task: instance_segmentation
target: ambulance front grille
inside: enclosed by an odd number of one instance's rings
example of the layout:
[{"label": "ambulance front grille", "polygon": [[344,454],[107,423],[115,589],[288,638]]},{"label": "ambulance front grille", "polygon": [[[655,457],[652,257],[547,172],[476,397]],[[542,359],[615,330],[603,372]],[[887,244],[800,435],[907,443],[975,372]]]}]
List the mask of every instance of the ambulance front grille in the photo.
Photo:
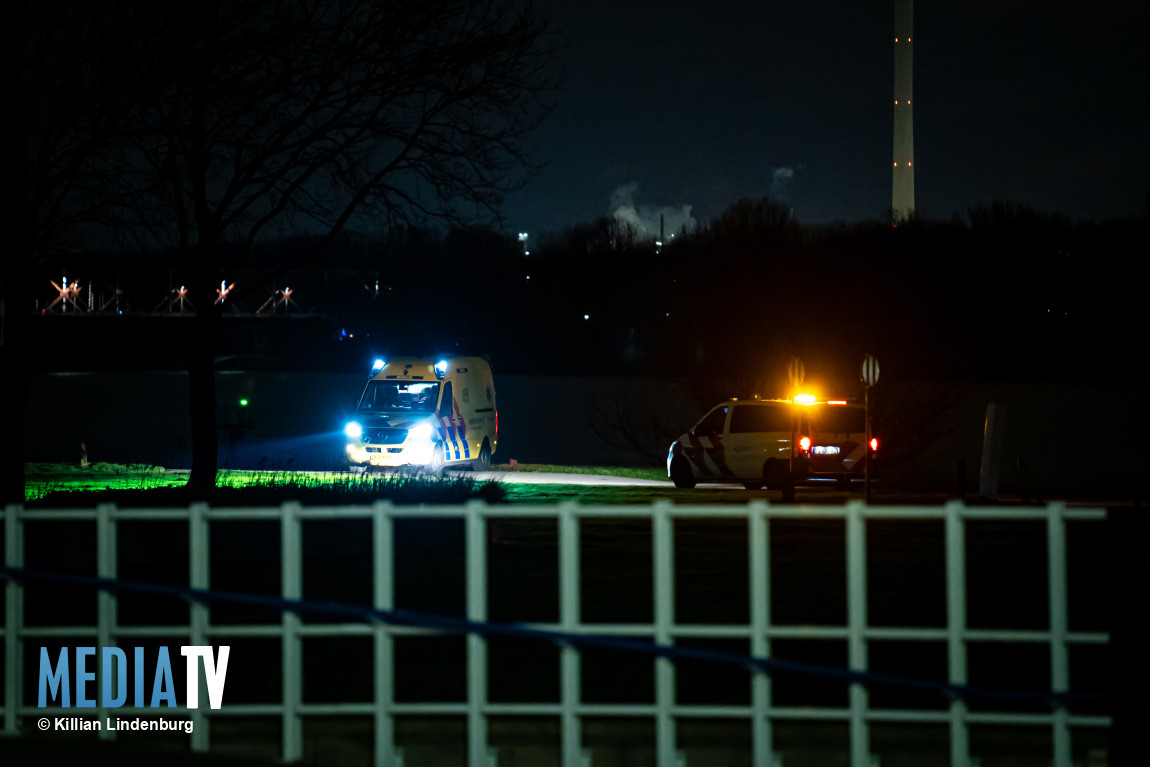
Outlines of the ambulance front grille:
[{"label": "ambulance front grille", "polygon": [[405,441],[408,431],[407,429],[386,427],[382,428],[365,429],[361,438],[364,443],[371,444],[399,444]]}]

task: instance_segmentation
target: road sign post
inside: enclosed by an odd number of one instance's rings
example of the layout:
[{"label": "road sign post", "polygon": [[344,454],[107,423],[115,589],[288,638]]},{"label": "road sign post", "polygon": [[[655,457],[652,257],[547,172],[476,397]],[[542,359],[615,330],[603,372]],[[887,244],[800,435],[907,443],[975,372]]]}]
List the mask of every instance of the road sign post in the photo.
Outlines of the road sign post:
[{"label": "road sign post", "polygon": [[870,388],[876,384],[879,378],[879,364],[876,357],[868,353],[865,356],[861,366],[860,377],[864,385],[864,407],[866,426],[865,432],[866,436],[864,474],[864,502],[870,504],[870,483],[872,450],[871,446],[872,436],[869,403],[869,396]]},{"label": "road sign post", "polygon": [[[792,406],[791,420],[792,428],[790,441],[791,445],[790,456],[788,464],[788,475],[782,490],[783,502],[793,502],[794,496],[795,443],[797,436],[797,414]],[[788,362],[787,371],[788,379],[792,387],[792,399],[799,387],[805,382],[805,365],[799,356],[792,356]]]}]

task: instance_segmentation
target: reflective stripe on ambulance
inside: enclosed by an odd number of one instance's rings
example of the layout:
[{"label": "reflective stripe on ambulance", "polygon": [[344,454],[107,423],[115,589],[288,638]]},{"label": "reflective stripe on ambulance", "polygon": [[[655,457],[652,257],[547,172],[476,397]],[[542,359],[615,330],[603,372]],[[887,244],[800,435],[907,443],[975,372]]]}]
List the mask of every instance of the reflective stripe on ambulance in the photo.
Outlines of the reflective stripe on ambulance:
[{"label": "reflective stripe on ambulance", "polygon": [[461,460],[461,442],[462,444],[462,458],[470,459],[470,447],[466,437],[466,423],[456,402],[453,397],[453,415],[445,417],[438,417],[441,432],[443,440],[446,460],[452,460],[452,452],[454,452],[454,460]]}]

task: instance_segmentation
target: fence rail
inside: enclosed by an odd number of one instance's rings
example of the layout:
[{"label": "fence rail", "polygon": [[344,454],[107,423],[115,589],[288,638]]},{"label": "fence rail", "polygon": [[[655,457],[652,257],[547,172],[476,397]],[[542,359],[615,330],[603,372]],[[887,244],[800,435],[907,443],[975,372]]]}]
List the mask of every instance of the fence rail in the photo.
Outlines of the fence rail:
[{"label": "fence rail", "polygon": [[[469,763],[475,767],[494,763],[488,735],[489,718],[501,715],[558,717],[562,766],[587,765],[582,726],[586,717],[642,717],[654,720],[656,764],[680,765],[676,736],[677,721],[687,717],[749,720],[754,765],[774,765],[773,729],[775,722],[809,720],[845,722],[849,726],[851,764],[871,765],[870,730],[872,723],[932,723],[948,726],[951,765],[971,765],[969,728],[974,724],[1023,725],[1049,728],[1054,766],[1071,767],[1071,727],[1110,727],[1110,717],[1069,713],[1070,646],[1108,643],[1106,632],[1070,632],[1067,615],[1067,521],[1105,519],[1104,509],[968,507],[956,502],[941,507],[823,506],[675,506],[661,501],[650,506],[594,507],[565,504],[543,507],[499,507],[476,502],[450,507],[397,506],[381,501],[371,506],[304,508],[295,503],[264,509],[191,507],[185,509],[141,510],[102,505],[94,510],[27,510],[16,505],[3,509],[5,601],[3,733],[18,734],[24,721],[49,712],[22,700],[28,663],[24,640],[94,636],[101,647],[132,638],[186,636],[190,645],[208,645],[215,637],[279,637],[282,650],[282,700],[273,704],[227,704],[217,712],[204,708],[181,711],[193,721],[192,750],[210,751],[208,720],[215,717],[275,716],[281,721],[283,762],[304,758],[303,717],[358,715],[374,719],[374,764],[398,764],[394,718],[409,715],[466,717]],[[1049,595],[1049,627],[1044,630],[971,629],[967,626],[966,521],[986,519],[1045,523]],[[947,625],[943,628],[869,626],[867,599],[867,522],[871,520],[942,520],[945,532]],[[777,625],[771,621],[771,521],[784,519],[841,520],[845,522],[847,618],[844,626]],[[749,621],[741,625],[678,624],[675,619],[675,522],[699,518],[745,520],[748,529]],[[651,526],[653,621],[637,623],[588,623],[581,621],[580,522],[600,518],[649,520]],[[559,622],[499,626],[488,623],[488,519],[545,519],[557,522]],[[25,570],[25,522],[95,521],[96,577],[86,580],[98,588],[96,625],[37,627],[24,625],[24,581],[54,576]],[[282,609],[278,624],[211,625],[209,603],[239,597],[211,591],[210,537],[213,521],[268,520],[280,524],[280,598],[264,600]],[[462,519],[465,533],[466,610],[464,619],[405,616],[395,612],[394,522],[410,518]],[[149,587],[118,580],[117,523],[124,521],[184,521],[188,524],[189,566],[187,586],[151,588],[189,600],[187,625],[121,626],[116,618],[119,592]],[[299,612],[326,608],[303,600],[303,521],[371,519],[372,605],[340,623],[304,624]],[[1050,656],[1049,713],[969,711],[967,699],[995,692],[968,687],[968,645],[973,642],[1007,642],[1046,646]],[[871,707],[869,685],[915,681],[868,674],[868,643],[877,640],[926,641],[946,643],[948,682],[932,686],[951,700],[945,711]],[[835,639],[847,642],[849,668],[837,670],[849,689],[848,706],[811,708],[773,705],[771,673],[783,662],[772,658],[772,641],[779,639]],[[407,703],[394,700],[394,639],[443,632],[466,634],[466,702]],[[556,703],[492,703],[488,695],[488,639],[502,632],[517,632],[559,644],[560,697]],[[367,636],[373,639],[373,701],[363,703],[307,703],[302,699],[304,637]],[[747,639],[751,654],[742,660],[751,678],[750,705],[686,705],[676,702],[676,662],[684,657],[739,664],[738,656],[700,652],[676,645],[678,639]],[[594,704],[581,701],[581,652],[599,642],[655,655],[653,704]],[[833,675],[834,670],[791,663],[789,671]],[[155,714],[156,710],[122,707],[115,714]],[[104,719],[110,711],[98,708],[85,711]]]}]

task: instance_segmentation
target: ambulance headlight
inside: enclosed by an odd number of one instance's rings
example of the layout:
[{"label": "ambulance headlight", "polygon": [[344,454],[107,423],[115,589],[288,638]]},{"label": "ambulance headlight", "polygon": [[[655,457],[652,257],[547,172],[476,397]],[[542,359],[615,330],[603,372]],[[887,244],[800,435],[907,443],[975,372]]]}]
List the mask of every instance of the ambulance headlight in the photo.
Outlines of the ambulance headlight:
[{"label": "ambulance headlight", "polygon": [[363,432],[362,427],[358,422],[352,421],[345,424],[344,432],[347,437],[353,439],[357,439],[361,437]]},{"label": "ambulance headlight", "polygon": [[434,430],[431,424],[427,423],[423,423],[415,426],[409,431],[409,438],[415,440],[428,440],[432,438]]}]

